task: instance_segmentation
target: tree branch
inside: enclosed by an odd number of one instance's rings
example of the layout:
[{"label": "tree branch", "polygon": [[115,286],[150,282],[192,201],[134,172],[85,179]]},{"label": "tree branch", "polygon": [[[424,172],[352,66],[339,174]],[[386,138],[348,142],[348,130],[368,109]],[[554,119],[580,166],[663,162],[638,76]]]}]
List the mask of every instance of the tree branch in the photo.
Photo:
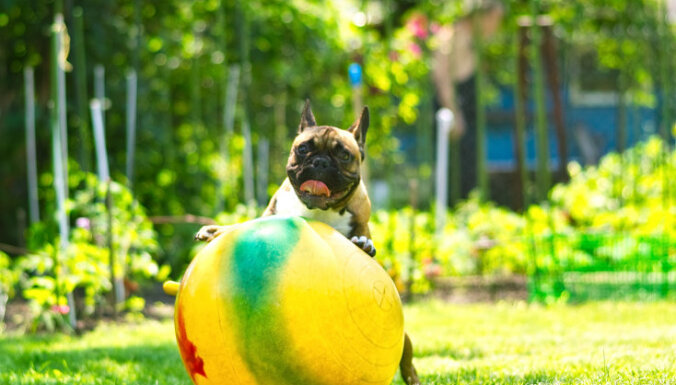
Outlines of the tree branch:
[{"label": "tree branch", "polygon": [[180,223],[192,223],[204,225],[214,225],[217,223],[211,218],[199,216],[189,214],[181,216],[157,216],[149,217],[149,220],[154,224]]}]

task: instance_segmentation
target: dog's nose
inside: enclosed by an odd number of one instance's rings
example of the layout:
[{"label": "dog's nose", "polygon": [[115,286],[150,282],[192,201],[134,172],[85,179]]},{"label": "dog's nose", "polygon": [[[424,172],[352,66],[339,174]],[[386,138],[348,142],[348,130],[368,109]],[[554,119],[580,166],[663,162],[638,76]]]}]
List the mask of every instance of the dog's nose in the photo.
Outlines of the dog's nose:
[{"label": "dog's nose", "polygon": [[329,166],[329,160],[323,157],[319,157],[314,159],[313,159],[312,163],[313,167],[320,169],[327,169]]}]

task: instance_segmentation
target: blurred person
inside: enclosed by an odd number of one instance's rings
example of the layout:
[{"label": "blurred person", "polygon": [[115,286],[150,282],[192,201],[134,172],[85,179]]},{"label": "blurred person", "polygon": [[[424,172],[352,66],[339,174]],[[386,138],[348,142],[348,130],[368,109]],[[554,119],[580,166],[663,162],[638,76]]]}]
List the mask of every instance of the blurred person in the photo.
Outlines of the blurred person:
[{"label": "blurred person", "polygon": [[466,198],[471,190],[477,186],[476,163],[476,71],[477,61],[475,49],[475,31],[481,32],[481,40],[492,37],[498,30],[504,14],[504,9],[501,3],[495,0],[476,0],[465,2],[465,9],[470,9],[468,14],[458,19],[454,23],[440,27],[436,34],[437,44],[433,53],[432,68],[432,75],[436,90],[438,106],[450,109],[454,115],[454,125],[451,132],[451,140],[459,140],[460,160],[461,198]]}]

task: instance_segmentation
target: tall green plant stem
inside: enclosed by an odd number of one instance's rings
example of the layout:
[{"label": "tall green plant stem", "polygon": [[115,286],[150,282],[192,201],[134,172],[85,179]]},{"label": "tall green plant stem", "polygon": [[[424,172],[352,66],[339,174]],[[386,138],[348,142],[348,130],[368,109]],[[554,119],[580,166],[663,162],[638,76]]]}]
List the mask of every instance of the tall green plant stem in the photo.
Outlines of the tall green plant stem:
[{"label": "tall green plant stem", "polygon": [[531,0],[531,18],[532,16],[530,55],[531,65],[533,72],[533,79],[535,110],[535,128],[537,152],[537,167],[536,171],[537,195],[539,201],[545,200],[551,183],[551,179],[549,167],[549,149],[548,132],[546,111],[543,72],[542,62],[540,49],[542,40],[541,36],[541,32],[538,26],[537,19],[539,11],[539,0]]}]

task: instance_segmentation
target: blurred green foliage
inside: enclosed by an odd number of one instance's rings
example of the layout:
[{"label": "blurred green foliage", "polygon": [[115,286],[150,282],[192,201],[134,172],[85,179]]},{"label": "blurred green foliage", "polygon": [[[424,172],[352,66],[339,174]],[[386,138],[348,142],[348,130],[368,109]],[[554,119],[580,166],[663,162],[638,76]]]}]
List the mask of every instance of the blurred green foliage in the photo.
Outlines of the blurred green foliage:
[{"label": "blurred green foliage", "polygon": [[[431,212],[414,212],[409,208],[397,211],[376,211],[371,222],[374,243],[380,248],[377,257],[398,283],[400,289],[424,292],[430,288],[430,280],[437,276],[535,274],[559,273],[565,271],[595,271],[600,269],[624,271],[656,270],[661,272],[665,266],[676,266],[676,185],[673,177],[676,173],[676,150],[667,150],[664,141],[655,136],[622,154],[611,153],[605,156],[597,166],[581,167],[576,162],[569,165],[571,179],[568,183],[556,185],[550,192],[550,200],[542,205],[534,205],[521,215],[488,202],[482,204],[476,196],[460,204],[447,214],[445,226],[439,235],[434,233],[434,218]],[[409,288],[405,282],[412,282]]]},{"label": "blurred green foliage", "polygon": [[[269,192],[284,178],[284,162],[304,98],[311,97],[318,122],[345,127],[354,120],[350,86],[346,74],[349,62],[361,62],[364,68],[364,101],[372,109],[368,156],[371,174],[391,184],[392,198],[385,205],[398,208],[407,202],[406,185],[409,178],[427,179],[431,176],[434,94],[429,75],[431,63],[430,52],[437,47],[434,30],[473,11],[461,2],[430,1],[417,3],[399,0],[383,2],[257,1],[243,3],[214,0],[195,2],[172,0],[156,4],[151,2],[94,0],[67,2],[64,10],[71,40],[72,73],[67,76],[70,157],[88,172],[93,164],[92,143],[85,143],[79,129],[88,129],[89,115],[81,116],[76,101],[92,97],[93,65],[106,65],[106,96],[110,104],[106,112],[107,143],[113,179],[125,181],[125,76],[132,67],[139,73],[137,146],[134,193],[152,215],[182,215],[187,213],[210,216],[223,207],[230,212],[243,200],[242,151],[245,143],[240,131],[244,112],[250,112],[254,149],[262,137],[271,141]],[[11,194],[0,206],[12,214],[0,219],[3,229],[15,229],[15,207],[26,207],[23,138],[22,70],[26,66],[36,66],[38,168],[42,173],[51,170],[47,124],[49,89],[49,48],[47,36],[55,3],[10,1],[0,4],[0,43],[9,48],[0,53],[0,75],[7,81],[0,85],[0,126],[14,129],[1,131],[0,149],[6,157],[0,168],[3,189]],[[636,100],[654,104],[649,91],[658,86],[658,60],[644,60],[659,54],[659,3],[654,0],[608,2],[542,0],[540,10],[554,18],[557,35],[562,38],[564,53],[583,40],[597,49],[601,63],[611,69],[621,69]],[[507,85],[514,83],[514,67],[516,18],[529,12],[529,2],[506,0],[502,34],[484,43],[487,99],[496,98],[496,84]],[[225,135],[223,119],[229,66],[242,66],[234,131],[225,146],[230,154],[226,164],[219,151]],[[395,132],[400,137],[416,135],[420,142],[413,163],[401,150]],[[166,225],[159,231],[164,244],[184,235],[183,225]],[[74,27],[73,11],[80,6],[84,19],[83,43]],[[87,96],[77,93],[74,73],[85,72],[88,85]],[[83,44],[87,67],[78,69],[74,56],[79,42]],[[421,202],[427,207],[432,192],[422,183]],[[21,235],[9,230],[5,236],[14,245]],[[47,205],[51,197],[40,196],[42,206]],[[356,21],[360,11],[366,19],[363,24]],[[173,258],[162,250],[161,261]]]},{"label": "blurred green foliage", "polygon": [[11,260],[8,255],[0,251],[0,332],[2,332],[4,328],[4,320],[6,312],[7,301],[14,297],[16,289],[16,285],[18,282],[20,274],[17,267],[13,265]]},{"label": "blurred green foliage", "polygon": [[[596,166],[582,168],[575,163],[570,163],[571,181],[553,187],[548,204],[531,206],[525,213],[519,214],[473,197],[447,212],[445,227],[437,235],[432,212],[405,208],[401,210],[377,210],[370,221],[374,242],[378,248],[377,259],[391,275],[401,292],[424,293],[431,289],[437,276],[483,275],[487,276],[520,274],[558,276],[567,271],[605,271],[660,272],[676,265],[676,197],[673,180],[676,151],[668,150],[659,137],[653,137],[620,155],[609,154]],[[31,302],[34,310],[33,328],[64,326],[63,315],[56,310],[65,303],[64,292],[82,289],[85,315],[90,315],[104,303],[106,293],[110,291],[108,250],[101,239],[107,232],[106,186],[89,173],[72,172],[71,185],[78,191],[68,205],[71,214],[80,218],[71,233],[70,245],[66,255],[57,263],[54,243],[43,240],[56,239],[54,224],[46,221],[32,228],[35,252],[12,263],[0,253],[1,291],[11,294],[19,277],[22,295]],[[165,279],[169,272],[168,267],[159,268],[150,255],[157,247],[152,227],[139,203],[133,199],[129,190],[112,182],[114,248],[131,277]],[[255,218],[259,213],[256,207],[239,205],[234,211],[220,213],[215,220],[223,224],[239,223]],[[127,307],[136,315],[144,304],[141,299],[131,297]],[[177,271],[181,271],[191,258],[181,258],[175,261]],[[191,256],[204,245],[195,243]],[[556,285],[556,281],[547,281],[544,285]]]},{"label": "blurred green foliage", "polygon": [[[29,240],[32,252],[14,261],[14,268],[20,272],[20,287],[23,298],[29,301],[32,312],[31,329],[64,327],[62,307],[67,305],[66,293],[76,291],[78,316],[86,318],[103,312],[106,308],[106,299],[111,290],[111,252],[116,275],[131,280],[166,279],[170,271],[169,266],[159,267],[153,256],[158,248],[155,232],[142,207],[127,188],[115,182],[101,183],[94,174],[78,171],[76,167],[72,167],[69,176],[71,188],[77,193],[66,203],[70,217],[77,218],[71,231],[66,254],[57,253],[59,241],[54,220],[47,220],[36,224],[31,228]],[[111,251],[107,240],[111,234],[113,242]],[[109,235],[109,222],[113,226]],[[110,207],[106,199],[109,193]],[[132,307],[138,307],[137,300]]]},{"label": "blurred green foliage", "polygon": [[[135,0],[76,0],[66,2],[65,17],[69,30],[73,71],[66,76],[70,162],[70,248],[58,264],[54,263],[56,239],[55,206],[48,125],[49,105],[49,36],[56,0],[32,1],[7,0],[0,3],[0,67],[0,188],[4,193],[0,205],[0,241],[17,244],[23,239],[32,253],[0,268],[5,292],[10,293],[16,276],[20,276],[24,295],[32,300],[38,314],[50,314],[50,307],[64,304],[58,293],[82,288],[85,314],[92,314],[108,290],[105,188],[93,175],[93,143],[85,142],[90,116],[76,107],[92,96],[93,65],[106,65],[106,124],[113,204],[113,246],[119,264],[138,277],[167,277],[169,264],[177,277],[189,261],[192,236],[200,225],[193,223],[151,224],[147,216],[213,215],[222,210],[218,223],[232,223],[257,216],[260,208],[243,206],[243,121],[251,121],[253,147],[263,139],[270,140],[269,185],[262,188],[270,193],[285,176],[284,163],[304,98],[311,98],[318,123],[347,127],[354,119],[351,88],[346,75],[348,63],[359,62],[364,68],[363,100],[371,109],[367,156],[370,175],[391,185],[392,197],[372,219],[379,258],[404,289],[426,291],[434,275],[526,273],[530,268],[523,234],[541,235],[590,231],[633,231],[647,235],[668,233],[673,240],[673,224],[662,221],[665,207],[673,211],[673,178],[662,177],[673,170],[673,152],[664,155],[655,139],[624,155],[608,155],[598,168],[570,167],[571,183],[553,189],[550,206],[531,207],[524,216],[472,198],[449,213],[446,228],[435,236],[430,207],[434,95],[429,76],[435,29],[472,12],[457,1],[328,1],[313,0],[228,2],[224,0],[143,2]],[[663,29],[661,4],[658,0],[576,1],[542,0],[540,12],[551,15],[565,54],[585,43],[597,51],[599,62],[622,78],[622,88],[637,104],[658,105],[654,91],[673,89],[673,61],[669,56],[674,40],[673,26]],[[25,234],[16,210],[26,206],[25,157],[23,127],[23,69],[29,65],[36,68],[38,170],[40,174],[40,204],[47,216]],[[514,84],[517,17],[530,13],[528,1],[506,0],[503,33],[483,43],[487,99],[495,98],[497,86]],[[125,187],[125,77],[131,68],[139,73],[137,153],[133,191]],[[225,89],[232,65],[242,68],[233,134],[225,132],[223,107],[230,96]],[[420,210],[392,210],[408,201],[408,181],[421,179]],[[397,137],[417,136],[416,161],[406,158]],[[79,35],[72,17],[78,7],[82,9],[84,29]],[[87,79],[86,95],[77,91],[75,73]],[[82,69],[73,57],[82,45],[87,64]],[[77,226],[78,218],[88,218],[89,226]],[[129,308],[139,308],[139,301],[131,300]],[[564,72],[571,65],[564,57]],[[672,100],[661,101],[673,109]]]},{"label": "blurred green foliage", "polygon": [[657,137],[652,137],[622,154],[612,153],[604,156],[598,166],[582,167],[576,163],[570,163],[568,169],[572,179],[568,184],[555,186],[551,193],[553,203],[568,213],[571,221],[575,226],[589,231],[628,232],[638,235],[649,235],[666,234],[676,238],[676,224],[673,220],[676,216],[676,181],[673,177],[676,173],[676,151],[665,152],[665,143]]}]

